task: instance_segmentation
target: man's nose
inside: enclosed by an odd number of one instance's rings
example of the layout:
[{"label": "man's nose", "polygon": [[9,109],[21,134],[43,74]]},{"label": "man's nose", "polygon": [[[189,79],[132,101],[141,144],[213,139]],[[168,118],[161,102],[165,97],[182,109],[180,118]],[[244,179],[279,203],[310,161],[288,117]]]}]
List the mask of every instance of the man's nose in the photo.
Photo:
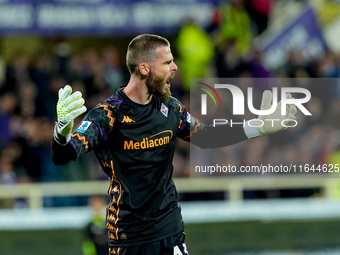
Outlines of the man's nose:
[{"label": "man's nose", "polygon": [[177,71],[178,69],[177,65],[175,63],[174,61],[171,69],[173,71]]}]

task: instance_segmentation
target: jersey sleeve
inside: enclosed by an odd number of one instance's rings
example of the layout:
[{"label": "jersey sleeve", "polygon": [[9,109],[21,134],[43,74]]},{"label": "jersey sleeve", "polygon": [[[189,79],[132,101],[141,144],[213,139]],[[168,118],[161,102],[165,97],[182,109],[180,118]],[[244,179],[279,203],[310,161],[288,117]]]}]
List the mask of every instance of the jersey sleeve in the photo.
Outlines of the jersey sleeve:
[{"label": "jersey sleeve", "polygon": [[102,141],[107,139],[110,132],[114,128],[115,114],[115,106],[110,105],[106,104],[101,104],[95,108],[88,113],[84,118],[76,129],[71,135],[71,140],[67,145],[63,146],[58,144],[57,142],[53,141],[52,146],[52,158],[55,164],[65,164],[72,160],[76,160],[80,155],[91,151],[95,149]]},{"label": "jersey sleeve", "polygon": [[219,125],[214,127],[210,125],[206,125],[196,118],[191,115],[182,104],[178,102],[182,111],[180,110],[178,111],[180,118],[179,132],[177,136],[182,139],[198,146],[202,148],[215,148],[222,147],[234,144],[242,141],[248,139],[245,133],[242,125]]}]

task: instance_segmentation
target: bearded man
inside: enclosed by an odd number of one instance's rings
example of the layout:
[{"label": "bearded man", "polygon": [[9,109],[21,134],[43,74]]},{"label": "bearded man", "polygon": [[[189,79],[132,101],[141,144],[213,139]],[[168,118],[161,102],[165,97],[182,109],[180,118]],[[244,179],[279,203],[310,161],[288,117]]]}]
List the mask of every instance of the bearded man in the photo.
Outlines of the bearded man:
[{"label": "bearded man", "polygon": [[[110,179],[109,194],[111,199],[107,207],[106,225],[108,236],[108,254],[131,255],[185,255],[189,254],[185,245],[184,224],[182,218],[175,185],[172,179],[173,167],[172,162],[175,150],[175,142],[176,136],[189,142],[191,137],[196,136],[195,144],[201,147],[217,147],[230,145],[266,133],[266,130],[260,131],[257,127],[234,125],[207,126],[189,114],[183,104],[171,96],[169,80],[174,77],[177,70],[168,40],[158,35],[144,34],[134,38],[128,46],[126,60],[131,76],[127,85],[120,88],[116,93],[90,111],[72,134],[73,120],[86,111],[81,93],[72,91],[71,87],[67,85],[60,89],[57,110],[58,121],[56,122],[52,149],[52,158],[55,164],[65,164],[90,151],[94,152],[104,171]],[[284,128],[280,127],[270,133]]]}]

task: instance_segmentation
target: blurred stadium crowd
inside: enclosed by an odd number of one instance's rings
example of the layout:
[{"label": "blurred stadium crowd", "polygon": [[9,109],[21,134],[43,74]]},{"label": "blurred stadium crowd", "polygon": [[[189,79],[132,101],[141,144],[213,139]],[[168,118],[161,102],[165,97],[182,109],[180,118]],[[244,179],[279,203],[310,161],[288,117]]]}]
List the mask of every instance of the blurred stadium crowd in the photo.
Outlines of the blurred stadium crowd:
[{"label": "blurred stadium crowd", "polygon": [[[218,6],[212,16],[210,26],[203,29],[196,25],[194,20],[190,19],[178,29],[178,33],[169,37],[172,44],[172,50],[179,68],[178,74],[171,82],[172,94],[190,108],[189,91],[190,77],[215,77],[260,78],[280,77],[285,78],[302,78],[295,81],[304,81],[304,78],[333,78],[325,82],[325,86],[300,83],[296,86],[305,87],[311,91],[312,99],[306,106],[313,115],[307,118],[300,116],[299,126],[276,134],[259,138],[221,149],[219,162],[238,166],[243,165],[256,165],[270,163],[274,165],[287,164],[319,164],[340,162],[340,87],[337,79],[340,73],[340,56],[332,51],[317,59],[305,58],[293,50],[288,53],[288,61],[277,70],[268,70],[263,63],[261,49],[253,47],[253,38],[266,31],[273,1],[269,0],[258,1],[252,0],[245,1],[233,0]],[[112,45],[98,49],[89,47],[80,54],[74,55],[71,46],[61,39],[53,50],[41,49],[32,56],[19,49],[5,66],[5,76],[0,85],[0,184],[11,184],[21,182],[43,182],[106,179],[92,154],[81,157],[78,161],[65,166],[54,166],[51,160],[50,153],[51,142],[56,115],[55,111],[58,89],[69,83],[74,89],[82,92],[89,110],[105,99],[122,85],[128,81],[129,75],[124,62],[125,52],[120,52]],[[184,177],[189,175],[189,145],[179,140],[174,161],[174,177]],[[261,92],[264,88],[253,88]]]}]

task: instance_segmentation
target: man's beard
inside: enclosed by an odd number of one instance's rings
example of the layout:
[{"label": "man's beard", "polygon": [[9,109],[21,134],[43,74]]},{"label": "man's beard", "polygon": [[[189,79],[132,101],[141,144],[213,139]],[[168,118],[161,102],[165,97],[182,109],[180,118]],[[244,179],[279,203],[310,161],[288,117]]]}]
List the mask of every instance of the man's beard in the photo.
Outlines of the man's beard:
[{"label": "man's beard", "polygon": [[156,75],[151,71],[147,77],[146,80],[146,85],[148,89],[149,94],[152,95],[152,94],[158,97],[163,101],[164,101],[170,98],[171,94],[170,89],[165,86],[166,80],[165,81],[164,77],[158,76]]}]

